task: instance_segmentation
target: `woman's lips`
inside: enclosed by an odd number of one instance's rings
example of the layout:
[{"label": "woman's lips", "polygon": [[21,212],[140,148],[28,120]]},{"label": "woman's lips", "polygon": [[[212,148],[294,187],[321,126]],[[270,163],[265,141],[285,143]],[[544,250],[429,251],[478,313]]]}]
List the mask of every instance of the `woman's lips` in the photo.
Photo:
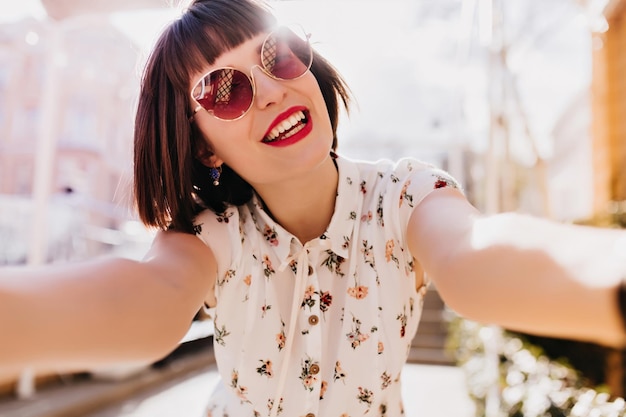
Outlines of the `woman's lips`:
[{"label": "woman's lips", "polygon": [[292,108],[281,114],[272,125],[262,142],[269,145],[281,147],[290,145],[301,140],[311,132],[312,128],[312,122],[308,110],[302,107]]}]

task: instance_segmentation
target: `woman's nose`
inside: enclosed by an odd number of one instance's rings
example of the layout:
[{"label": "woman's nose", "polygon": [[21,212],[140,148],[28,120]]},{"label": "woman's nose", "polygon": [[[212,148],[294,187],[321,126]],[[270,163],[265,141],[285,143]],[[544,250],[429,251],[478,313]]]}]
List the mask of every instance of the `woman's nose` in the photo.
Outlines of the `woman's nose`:
[{"label": "woman's nose", "polygon": [[262,110],[270,105],[278,103],[284,99],[287,90],[284,81],[275,79],[269,75],[259,66],[255,65],[251,71],[252,77],[254,81],[256,90],[255,105]]}]

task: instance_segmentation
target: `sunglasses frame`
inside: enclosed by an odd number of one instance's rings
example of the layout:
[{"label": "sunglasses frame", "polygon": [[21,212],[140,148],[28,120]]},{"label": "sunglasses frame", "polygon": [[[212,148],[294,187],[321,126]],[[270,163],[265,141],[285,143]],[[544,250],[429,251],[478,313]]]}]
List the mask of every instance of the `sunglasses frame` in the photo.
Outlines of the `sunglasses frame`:
[{"label": "sunglasses frame", "polygon": [[[287,81],[296,80],[304,76],[310,70],[313,60],[313,49],[310,40],[311,34],[298,27],[304,36],[302,40],[308,47],[310,57],[308,64],[302,62],[306,68],[299,76],[291,78],[281,78],[274,75],[265,67],[264,60],[261,58],[261,65],[255,64],[251,66],[249,74],[239,69],[232,67],[221,67],[213,69],[209,71],[199,78],[197,82],[193,84],[190,94],[191,98],[196,105],[189,120],[192,121],[197,113],[203,109],[212,116],[219,120],[229,122],[238,120],[244,117],[253,106],[256,95],[256,87],[252,73],[252,69],[257,67],[265,74],[271,78],[278,81]],[[194,91],[200,83],[214,72],[223,70],[231,70],[236,71],[244,75],[248,80],[252,88],[252,97],[248,106],[242,114],[236,118],[228,119],[222,118],[216,115],[212,110],[208,110],[202,106],[194,96]],[[263,42],[261,47],[260,56],[263,57],[266,44],[270,37],[283,30],[287,30],[295,34],[293,36],[300,37],[288,26],[279,26],[268,33]]]}]

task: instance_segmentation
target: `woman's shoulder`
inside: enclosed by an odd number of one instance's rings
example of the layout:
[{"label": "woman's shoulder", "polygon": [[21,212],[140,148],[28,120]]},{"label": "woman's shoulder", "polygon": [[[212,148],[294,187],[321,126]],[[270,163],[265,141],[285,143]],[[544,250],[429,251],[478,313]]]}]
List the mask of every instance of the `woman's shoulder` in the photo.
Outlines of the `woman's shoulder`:
[{"label": "woman's shoulder", "polygon": [[210,246],[217,241],[223,243],[231,238],[235,232],[239,231],[239,220],[240,214],[237,206],[229,206],[222,212],[216,212],[208,208],[203,210],[197,214],[193,221],[193,228],[194,234]]}]

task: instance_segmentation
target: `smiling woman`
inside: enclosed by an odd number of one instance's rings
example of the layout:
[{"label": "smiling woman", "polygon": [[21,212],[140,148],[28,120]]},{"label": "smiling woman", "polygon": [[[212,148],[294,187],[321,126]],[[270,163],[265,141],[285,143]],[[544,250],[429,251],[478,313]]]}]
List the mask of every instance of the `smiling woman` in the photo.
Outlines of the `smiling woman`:
[{"label": "smiling woman", "polygon": [[[207,416],[397,416],[403,414],[401,373],[420,320],[427,286],[433,282],[449,306],[467,317],[527,331],[622,346],[626,337],[617,299],[619,283],[626,272],[623,254],[616,249],[626,236],[618,231],[576,227],[516,214],[482,216],[466,199],[459,182],[446,171],[412,157],[391,160],[361,161],[346,157],[338,151],[340,110],[350,107],[351,94],[342,76],[305,37],[297,41],[292,31],[283,31],[266,3],[255,0],[195,0],[162,31],[147,60],[141,82],[134,129],[134,189],[139,218],[158,232],[143,261],[108,258],[46,268],[0,269],[0,330],[9,337],[0,346],[0,370],[10,371],[26,366],[70,369],[88,364],[147,361],[160,358],[176,346],[200,307],[214,308],[215,354],[222,382],[211,398]],[[385,128],[391,123],[379,114],[375,121]]]}]

